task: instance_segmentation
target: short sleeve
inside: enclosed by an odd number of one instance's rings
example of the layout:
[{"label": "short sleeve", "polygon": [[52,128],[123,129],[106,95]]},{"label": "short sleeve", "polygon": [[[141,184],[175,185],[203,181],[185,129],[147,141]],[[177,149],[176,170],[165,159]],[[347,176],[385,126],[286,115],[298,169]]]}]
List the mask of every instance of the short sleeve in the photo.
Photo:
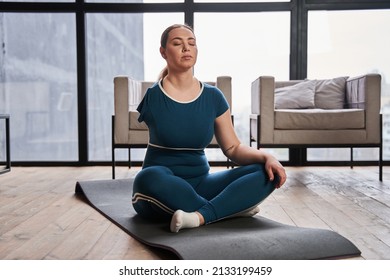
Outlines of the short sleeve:
[{"label": "short sleeve", "polygon": [[218,117],[222,115],[224,113],[229,109],[229,105],[225,97],[221,91],[217,87],[216,90],[216,96],[217,100],[216,101],[216,117]]},{"label": "short sleeve", "polygon": [[147,101],[149,93],[147,91],[146,93],[139,105],[138,104],[137,110],[140,114],[138,118],[138,122],[142,123],[145,119],[145,115],[147,110],[148,105],[148,101]]}]

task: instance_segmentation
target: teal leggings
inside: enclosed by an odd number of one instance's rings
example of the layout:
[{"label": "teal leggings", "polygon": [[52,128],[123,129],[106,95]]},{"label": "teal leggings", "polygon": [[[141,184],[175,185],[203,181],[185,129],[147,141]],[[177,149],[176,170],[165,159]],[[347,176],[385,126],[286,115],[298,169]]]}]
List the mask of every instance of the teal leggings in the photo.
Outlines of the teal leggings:
[{"label": "teal leggings", "polygon": [[184,179],[174,175],[172,171],[168,168],[163,166],[153,166],[142,169],[137,175],[134,182],[133,193],[133,207],[139,215],[149,219],[170,219],[172,215],[176,210],[180,209],[186,212],[191,212],[198,211],[204,218],[206,224],[219,220],[250,209],[257,205],[273,192],[277,180],[271,182],[268,177],[262,164],[253,164],[207,174],[198,178]]}]

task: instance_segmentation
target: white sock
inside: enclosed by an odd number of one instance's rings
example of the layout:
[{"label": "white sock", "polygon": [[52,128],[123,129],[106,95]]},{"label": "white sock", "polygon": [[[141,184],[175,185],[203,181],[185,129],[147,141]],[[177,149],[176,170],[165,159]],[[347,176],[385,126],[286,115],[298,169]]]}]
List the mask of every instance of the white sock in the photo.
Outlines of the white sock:
[{"label": "white sock", "polygon": [[199,227],[200,223],[198,214],[194,212],[189,213],[181,210],[177,210],[173,215],[171,221],[170,228],[171,232],[178,232],[180,229],[185,228],[190,228]]}]

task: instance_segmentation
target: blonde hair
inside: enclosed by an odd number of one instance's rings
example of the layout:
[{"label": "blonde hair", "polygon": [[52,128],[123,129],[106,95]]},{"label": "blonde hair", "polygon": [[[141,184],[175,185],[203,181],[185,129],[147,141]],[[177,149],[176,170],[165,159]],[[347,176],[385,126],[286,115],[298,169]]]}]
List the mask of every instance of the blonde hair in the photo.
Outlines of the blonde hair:
[{"label": "blonde hair", "polygon": [[[193,28],[186,24],[173,24],[165,29],[161,36],[160,42],[160,46],[165,49],[166,47],[170,31],[177,28],[186,28],[192,32],[193,33],[194,33]],[[168,75],[168,70],[167,66],[165,66],[158,76],[158,80],[160,80],[164,78],[164,77]]]}]

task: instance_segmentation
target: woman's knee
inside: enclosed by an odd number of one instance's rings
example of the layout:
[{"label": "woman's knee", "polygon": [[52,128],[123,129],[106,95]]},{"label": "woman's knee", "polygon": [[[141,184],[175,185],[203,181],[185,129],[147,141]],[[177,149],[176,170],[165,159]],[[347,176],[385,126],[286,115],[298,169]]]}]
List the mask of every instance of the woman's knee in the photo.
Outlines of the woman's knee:
[{"label": "woman's knee", "polygon": [[[265,174],[265,165],[261,163],[253,163],[255,164],[246,165],[236,168],[238,173],[242,176],[253,173],[258,173]],[[233,170],[235,170],[234,168]]]},{"label": "woman's knee", "polygon": [[161,177],[172,173],[171,170],[166,167],[162,166],[152,166],[143,169],[137,174],[134,180],[133,189],[134,192],[143,192],[147,191],[150,187],[152,187],[158,182]]},{"label": "woman's knee", "polygon": [[137,202],[133,203],[133,207],[136,212],[142,217],[146,219],[153,220],[170,220],[172,213],[165,211],[161,208],[149,201],[145,200],[138,200]]},{"label": "woman's knee", "polygon": [[250,176],[253,185],[256,189],[260,190],[259,194],[261,195],[262,199],[267,196],[271,194],[275,189],[276,186],[279,179],[276,175],[273,181],[271,181],[265,169],[265,165],[263,164],[252,164],[247,166],[248,170],[248,174],[249,173],[253,174],[253,176]]},{"label": "woman's knee", "polygon": [[160,220],[165,219],[169,219],[172,214],[168,211],[164,210],[160,205],[159,199],[161,188],[160,184],[161,178],[171,174],[172,173],[168,168],[161,166],[153,166],[142,169],[136,176],[134,180],[133,187],[133,207],[138,214],[144,218],[149,219],[155,219]]}]

